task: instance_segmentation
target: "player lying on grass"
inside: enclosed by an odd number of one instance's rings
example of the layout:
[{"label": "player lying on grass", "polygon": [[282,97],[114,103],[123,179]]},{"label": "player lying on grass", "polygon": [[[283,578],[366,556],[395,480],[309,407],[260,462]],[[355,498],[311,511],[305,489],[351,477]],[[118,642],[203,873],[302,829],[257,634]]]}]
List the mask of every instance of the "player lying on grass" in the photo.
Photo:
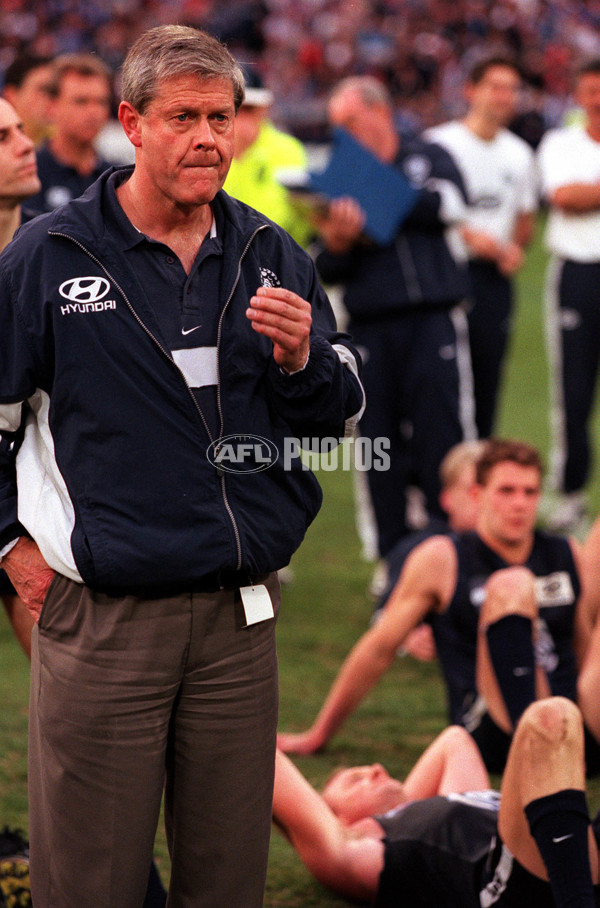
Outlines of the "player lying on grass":
[{"label": "player lying on grass", "polygon": [[578,707],[566,698],[556,697],[534,702],[524,713],[513,737],[500,795],[489,790],[485,768],[473,743],[462,729],[450,729],[448,735],[464,735],[464,739],[446,762],[444,775],[437,774],[435,752],[442,738],[422,758],[403,784],[392,778],[379,766],[342,770],[319,795],[281,750],[277,755],[273,816],[310,872],[327,887],[349,898],[368,901],[378,908],[409,906],[460,908],[587,908],[599,906],[597,820],[591,825],[586,806],[583,725]]}]

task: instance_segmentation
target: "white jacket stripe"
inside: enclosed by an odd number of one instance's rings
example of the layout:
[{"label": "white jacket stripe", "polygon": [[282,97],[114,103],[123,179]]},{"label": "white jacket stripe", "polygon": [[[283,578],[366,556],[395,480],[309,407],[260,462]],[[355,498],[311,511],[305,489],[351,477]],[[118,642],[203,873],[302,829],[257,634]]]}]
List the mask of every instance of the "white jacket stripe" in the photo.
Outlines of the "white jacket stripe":
[{"label": "white jacket stripe", "polygon": [[348,418],[345,422],[345,428],[344,437],[353,437],[357,425],[364,411],[366,404],[366,398],[363,386],[360,381],[356,359],[351,350],[341,344],[332,344],[333,348],[336,352],[340,360],[356,377],[360,385],[362,396],[362,404],[358,412]]},{"label": "white jacket stripe", "polygon": [[73,555],[70,541],[75,522],[75,512],[66,485],[56,462],[54,444],[49,425],[50,398],[46,392],[38,389],[28,402],[31,411],[26,418],[24,439],[17,456],[16,464],[19,493],[18,500],[18,519],[36,541],[45,560],[52,569],[77,582],[82,582]]}]

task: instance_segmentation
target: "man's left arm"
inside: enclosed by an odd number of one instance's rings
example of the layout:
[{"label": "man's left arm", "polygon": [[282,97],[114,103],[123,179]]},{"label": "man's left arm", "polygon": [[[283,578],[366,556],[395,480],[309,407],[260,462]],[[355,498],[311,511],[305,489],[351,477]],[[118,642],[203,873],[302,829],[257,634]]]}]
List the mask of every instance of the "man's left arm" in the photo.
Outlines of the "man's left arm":
[{"label": "man's left arm", "polygon": [[502,274],[509,277],[516,273],[524,263],[524,249],[530,243],[535,225],[535,216],[527,212],[522,212],[516,216],[512,239],[506,242],[501,241],[488,231],[466,225],[462,226],[460,232],[463,239],[471,251],[476,257],[488,260],[495,263]]},{"label": "man's left arm", "polygon": [[422,147],[420,155],[416,152],[413,158],[423,157],[423,171],[429,170],[424,175],[417,202],[413,210],[405,222],[406,226],[410,225],[427,229],[453,226],[464,222],[467,215],[467,197],[463,179],[451,156],[444,148],[434,143],[425,143]]},{"label": "man's left arm", "polygon": [[343,438],[352,432],[364,408],[364,393],[359,378],[360,358],[348,341],[347,337],[332,330],[329,318],[322,317],[320,306],[315,306],[292,291],[283,288],[260,287],[251,299],[247,314],[255,331],[270,338],[273,344],[273,356],[267,376],[267,392],[272,406],[300,436]]},{"label": "man's left arm", "polygon": [[308,870],[324,885],[354,900],[371,901],[383,866],[383,845],[376,836],[359,837],[341,822],[317,791],[313,788],[287,756],[278,750],[276,756],[273,804],[273,820],[295,849]]},{"label": "man's left arm", "polygon": [[516,273],[524,262],[525,249],[530,245],[535,231],[536,215],[539,204],[538,177],[536,170],[534,156],[530,149],[526,149],[526,163],[522,171],[517,187],[518,196],[520,207],[516,214],[510,241],[505,244],[498,259],[498,266],[501,272],[509,277]]}]

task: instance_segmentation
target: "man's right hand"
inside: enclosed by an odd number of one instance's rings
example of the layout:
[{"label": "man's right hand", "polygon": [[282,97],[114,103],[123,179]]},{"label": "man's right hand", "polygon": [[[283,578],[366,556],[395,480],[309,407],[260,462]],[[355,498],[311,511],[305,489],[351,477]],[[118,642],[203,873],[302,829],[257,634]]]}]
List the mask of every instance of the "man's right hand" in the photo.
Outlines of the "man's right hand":
[{"label": "man's right hand", "polygon": [[334,254],[342,254],[347,252],[355,245],[362,233],[366,220],[366,215],[357,201],[350,197],[342,197],[330,201],[327,214],[318,224],[318,229],[323,242],[327,249]]},{"label": "man's right hand", "polygon": [[1,566],[6,572],[16,591],[37,623],[39,619],[44,601],[49,587],[55,574],[45,561],[36,543],[27,537],[21,537],[9,552],[2,559]]}]

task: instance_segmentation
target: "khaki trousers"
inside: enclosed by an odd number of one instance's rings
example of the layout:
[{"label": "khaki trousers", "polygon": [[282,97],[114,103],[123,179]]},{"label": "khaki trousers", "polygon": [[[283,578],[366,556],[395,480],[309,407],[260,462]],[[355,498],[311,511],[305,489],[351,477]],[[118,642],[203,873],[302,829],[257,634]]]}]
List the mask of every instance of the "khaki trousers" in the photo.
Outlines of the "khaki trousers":
[{"label": "khaki trousers", "polygon": [[[246,627],[239,591],[184,595],[152,600],[125,597],[120,599],[96,593],[59,575],[52,582],[33,641],[30,716],[29,786],[32,895],[36,908],[142,908],[164,786],[167,838],[173,864],[167,908],[258,908],[262,905],[270,831],[278,698],[274,619]],[[276,573],[265,581],[278,614],[279,588]]]}]

